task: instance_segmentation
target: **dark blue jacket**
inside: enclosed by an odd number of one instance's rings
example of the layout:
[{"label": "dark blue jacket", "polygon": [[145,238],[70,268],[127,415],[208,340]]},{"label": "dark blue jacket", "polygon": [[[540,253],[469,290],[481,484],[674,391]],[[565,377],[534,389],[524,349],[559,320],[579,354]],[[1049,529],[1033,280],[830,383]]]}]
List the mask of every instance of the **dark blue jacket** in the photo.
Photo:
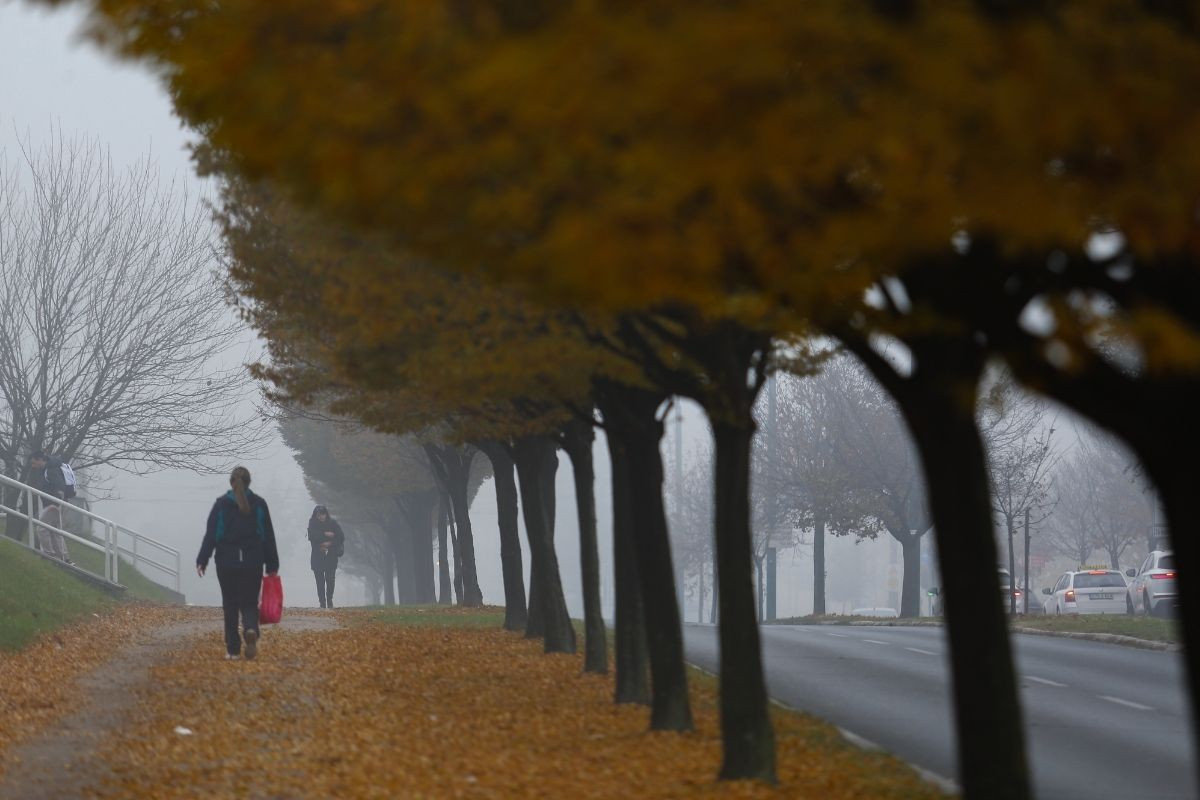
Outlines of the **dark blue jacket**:
[{"label": "dark blue jacket", "polygon": [[215,561],[218,568],[240,567],[277,572],[279,567],[279,560],[273,528],[267,503],[259,496],[248,490],[246,494],[250,505],[250,513],[242,513],[238,507],[233,492],[229,491],[216,500],[208,518],[206,533],[197,560],[197,565],[206,566],[215,549]]}]

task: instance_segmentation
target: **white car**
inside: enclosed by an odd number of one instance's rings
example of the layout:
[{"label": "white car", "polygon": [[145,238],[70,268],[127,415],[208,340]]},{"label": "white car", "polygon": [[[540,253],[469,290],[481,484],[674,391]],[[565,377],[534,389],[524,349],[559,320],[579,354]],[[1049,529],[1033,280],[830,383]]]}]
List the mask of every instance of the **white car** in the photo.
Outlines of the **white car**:
[{"label": "white car", "polygon": [[1104,569],[1093,570],[1069,571],[1064,573],[1053,588],[1045,588],[1042,592],[1048,596],[1043,605],[1046,614],[1127,614],[1127,587],[1124,576],[1118,570]]},{"label": "white car", "polygon": [[1178,604],[1176,561],[1172,551],[1151,551],[1138,570],[1129,569],[1126,573],[1131,579],[1127,593],[1127,612],[1151,615],[1161,614],[1166,609],[1174,608]]}]

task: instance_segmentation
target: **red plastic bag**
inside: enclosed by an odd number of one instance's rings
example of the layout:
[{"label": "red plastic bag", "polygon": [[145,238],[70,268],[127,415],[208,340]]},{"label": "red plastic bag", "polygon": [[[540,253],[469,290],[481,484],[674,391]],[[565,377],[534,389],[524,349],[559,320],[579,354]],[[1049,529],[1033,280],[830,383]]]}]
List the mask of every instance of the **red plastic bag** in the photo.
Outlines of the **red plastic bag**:
[{"label": "red plastic bag", "polygon": [[281,579],[278,575],[265,575],[262,580],[261,597],[259,607],[259,624],[272,624],[279,623],[281,618],[283,605],[283,595]]}]

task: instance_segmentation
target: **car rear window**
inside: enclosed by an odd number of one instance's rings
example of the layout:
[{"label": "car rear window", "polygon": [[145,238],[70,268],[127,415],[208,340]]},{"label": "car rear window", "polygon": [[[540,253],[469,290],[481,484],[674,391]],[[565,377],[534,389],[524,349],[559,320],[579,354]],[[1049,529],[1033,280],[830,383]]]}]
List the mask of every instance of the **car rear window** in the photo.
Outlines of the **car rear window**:
[{"label": "car rear window", "polygon": [[1173,555],[1166,555],[1159,557],[1156,568],[1163,569],[1175,569],[1175,559]]},{"label": "car rear window", "polygon": [[1074,588],[1124,587],[1126,584],[1120,573],[1111,573],[1100,574],[1080,573],[1075,576],[1074,583]]}]

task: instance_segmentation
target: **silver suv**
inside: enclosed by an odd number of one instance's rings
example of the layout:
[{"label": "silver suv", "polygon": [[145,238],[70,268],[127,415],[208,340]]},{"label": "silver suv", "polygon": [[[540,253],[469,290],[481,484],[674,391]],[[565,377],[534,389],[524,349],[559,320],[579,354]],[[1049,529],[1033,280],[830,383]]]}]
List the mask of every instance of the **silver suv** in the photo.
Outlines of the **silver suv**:
[{"label": "silver suv", "polygon": [[1127,570],[1125,574],[1131,578],[1127,592],[1127,610],[1129,614],[1140,613],[1148,615],[1159,615],[1170,609],[1174,609],[1178,604],[1176,563],[1174,554],[1170,551],[1156,550],[1150,552],[1140,568]]}]

